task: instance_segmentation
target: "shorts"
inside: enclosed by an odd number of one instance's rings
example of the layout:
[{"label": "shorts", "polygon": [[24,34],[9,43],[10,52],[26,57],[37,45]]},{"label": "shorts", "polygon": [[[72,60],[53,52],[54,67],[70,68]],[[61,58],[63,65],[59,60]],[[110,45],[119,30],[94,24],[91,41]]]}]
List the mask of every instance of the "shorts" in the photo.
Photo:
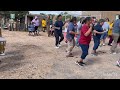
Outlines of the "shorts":
[{"label": "shorts", "polygon": [[69,47],[74,47],[75,45],[75,39],[70,40],[72,41],[68,41],[68,47],[71,48]]},{"label": "shorts", "polygon": [[102,34],[100,39],[106,39],[106,38],[108,34],[107,32],[106,32]]}]

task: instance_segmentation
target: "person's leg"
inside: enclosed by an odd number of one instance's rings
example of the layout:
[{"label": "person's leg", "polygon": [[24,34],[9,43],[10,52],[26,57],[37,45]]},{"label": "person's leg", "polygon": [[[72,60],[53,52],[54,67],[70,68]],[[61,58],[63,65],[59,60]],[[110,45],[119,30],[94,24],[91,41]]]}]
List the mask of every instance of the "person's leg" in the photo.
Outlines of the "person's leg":
[{"label": "person's leg", "polygon": [[80,45],[81,49],[82,49],[82,53],[81,58],[79,62],[83,62],[83,61],[86,57],[88,55],[89,45]]},{"label": "person's leg", "polygon": [[56,31],[55,33],[55,46],[58,47],[59,41],[59,35]]},{"label": "person's leg", "polygon": [[109,41],[108,45],[112,45],[111,44],[113,40],[112,35],[109,36]]},{"label": "person's leg", "polygon": [[71,53],[73,49],[75,44],[75,40],[74,39],[70,41],[68,41],[68,42],[67,55],[66,57],[73,57],[72,53]]},{"label": "person's leg", "polygon": [[105,46],[105,41],[107,37],[107,32],[104,33],[103,42],[103,46]]},{"label": "person's leg", "polygon": [[96,37],[92,38],[94,39],[94,45],[92,54],[96,55],[97,54],[96,51],[98,48],[100,43],[100,39],[99,39]]},{"label": "person's leg", "polygon": [[119,38],[119,34],[113,34],[113,44],[110,50],[111,50],[111,53],[114,53],[116,48],[117,48],[117,43]]},{"label": "person's leg", "polygon": [[100,46],[104,45],[103,44],[104,32],[101,36],[100,41]]},{"label": "person's leg", "polygon": [[59,34],[60,37],[59,44],[64,40],[64,37],[62,33]]},{"label": "person's leg", "polygon": [[67,43],[66,34],[68,33],[64,32],[64,39],[65,43]]},{"label": "person's leg", "polygon": [[93,38],[94,44],[92,54],[95,54],[96,53],[97,43],[97,39],[94,35]]}]

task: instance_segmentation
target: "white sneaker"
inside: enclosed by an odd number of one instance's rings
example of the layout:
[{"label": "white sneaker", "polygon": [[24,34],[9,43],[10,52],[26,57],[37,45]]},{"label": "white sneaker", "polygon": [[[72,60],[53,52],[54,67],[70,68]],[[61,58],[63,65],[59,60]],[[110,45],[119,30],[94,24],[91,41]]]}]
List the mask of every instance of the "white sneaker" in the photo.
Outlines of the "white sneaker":
[{"label": "white sneaker", "polygon": [[60,47],[61,45],[62,44],[57,45]]},{"label": "white sneaker", "polygon": [[103,43],[103,46],[105,46],[105,43]]},{"label": "white sneaker", "polygon": [[117,65],[120,66],[120,61],[117,61]]},{"label": "white sneaker", "polygon": [[5,54],[6,53],[2,53],[1,55],[0,53],[0,56],[4,56]]},{"label": "white sneaker", "polygon": [[56,46],[55,48],[58,49],[60,47]]},{"label": "white sneaker", "polygon": [[118,54],[115,52],[113,53],[112,54],[116,55],[114,54]]}]

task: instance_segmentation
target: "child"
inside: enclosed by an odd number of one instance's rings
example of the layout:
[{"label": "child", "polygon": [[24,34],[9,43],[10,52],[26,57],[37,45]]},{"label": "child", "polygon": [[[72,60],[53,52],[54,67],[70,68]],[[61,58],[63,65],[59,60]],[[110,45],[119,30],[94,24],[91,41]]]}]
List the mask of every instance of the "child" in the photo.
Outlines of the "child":
[{"label": "child", "polygon": [[32,21],[31,23],[28,27],[29,33],[29,35],[32,35],[32,33],[35,29],[34,24]]}]

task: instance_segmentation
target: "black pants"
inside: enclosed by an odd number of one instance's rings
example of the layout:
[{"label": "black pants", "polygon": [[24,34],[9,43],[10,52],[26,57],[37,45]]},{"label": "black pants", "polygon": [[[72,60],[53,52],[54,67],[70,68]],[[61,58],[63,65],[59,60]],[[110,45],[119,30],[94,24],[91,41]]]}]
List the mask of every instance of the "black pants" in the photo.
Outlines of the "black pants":
[{"label": "black pants", "polygon": [[[62,33],[54,32],[55,36],[56,43],[54,44],[57,46],[59,46],[57,45],[61,43],[60,42],[64,40],[64,37]],[[60,41],[59,39],[60,36]]]},{"label": "black pants", "polygon": [[35,33],[38,29],[38,26],[35,26]]}]

